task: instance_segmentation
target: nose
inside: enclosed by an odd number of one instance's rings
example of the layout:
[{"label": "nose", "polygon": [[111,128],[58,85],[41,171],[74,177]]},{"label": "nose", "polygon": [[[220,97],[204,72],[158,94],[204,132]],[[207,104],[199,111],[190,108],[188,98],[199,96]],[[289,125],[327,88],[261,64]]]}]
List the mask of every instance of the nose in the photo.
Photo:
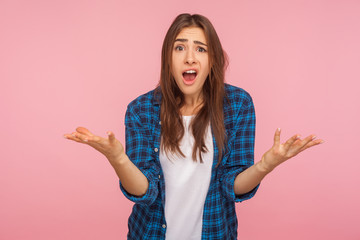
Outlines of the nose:
[{"label": "nose", "polygon": [[186,57],[186,63],[192,65],[190,64],[194,64],[196,61],[196,57],[193,51],[189,50],[188,52],[187,50]]}]

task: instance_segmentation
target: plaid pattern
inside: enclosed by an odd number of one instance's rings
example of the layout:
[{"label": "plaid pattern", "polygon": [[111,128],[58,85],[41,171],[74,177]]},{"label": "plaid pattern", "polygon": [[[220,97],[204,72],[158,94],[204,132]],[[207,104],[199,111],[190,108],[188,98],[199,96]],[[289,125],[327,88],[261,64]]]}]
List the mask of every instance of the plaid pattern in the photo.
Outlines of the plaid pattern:
[{"label": "plaid pattern", "polygon": [[[258,187],[246,194],[237,197],[234,192],[234,180],[237,175],[253,164],[254,154],[255,122],[255,115],[254,106],[250,95],[241,88],[225,84],[226,97],[224,101],[224,122],[228,139],[225,152],[220,165],[216,168],[219,151],[213,136],[214,156],[210,185],[205,202],[203,216],[202,239],[232,240],[237,239],[237,219],[235,209],[235,202],[240,202],[253,197]],[[120,187],[125,196],[135,203],[128,222],[129,231],[128,238],[132,240],[147,239],[159,240],[165,239],[166,223],[164,212],[165,196],[165,183],[159,159],[161,126],[160,117],[160,110],[161,94],[156,95],[154,90],[139,97],[130,103],[125,116],[126,134],[126,153],[134,164],[139,168],[149,181],[149,187],[145,195],[141,197],[134,196],[127,193],[120,181]]]}]

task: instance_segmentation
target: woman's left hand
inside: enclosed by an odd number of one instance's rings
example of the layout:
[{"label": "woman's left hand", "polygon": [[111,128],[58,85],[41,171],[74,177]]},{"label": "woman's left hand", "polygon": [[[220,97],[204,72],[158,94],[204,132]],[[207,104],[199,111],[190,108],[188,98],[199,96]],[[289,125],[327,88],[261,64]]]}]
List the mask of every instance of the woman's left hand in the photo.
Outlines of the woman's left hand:
[{"label": "woman's left hand", "polygon": [[311,135],[301,140],[300,135],[297,134],[289,139],[283,144],[280,143],[280,134],[281,130],[277,129],[275,133],[274,139],[274,143],[271,149],[266,152],[262,157],[261,161],[260,161],[264,171],[270,172],[276,167],[287,160],[295,156],[299,153],[309,148],[324,142],[320,139],[315,139],[316,137],[315,135]]}]

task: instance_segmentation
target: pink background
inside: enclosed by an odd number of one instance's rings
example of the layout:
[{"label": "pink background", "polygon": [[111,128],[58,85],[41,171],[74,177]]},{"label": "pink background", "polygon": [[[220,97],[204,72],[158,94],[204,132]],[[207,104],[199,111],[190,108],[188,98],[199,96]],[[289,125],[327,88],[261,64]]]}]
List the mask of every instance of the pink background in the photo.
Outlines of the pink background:
[{"label": "pink background", "polygon": [[245,88],[253,97],[257,113],[256,162],[271,145],[275,129],[281,126],[284,140],[297,132],[305,136],[313,133],[325,140],[324,144],[303,153],[278,168],[264,180],[256,196],[252,199],[237,205],[239,224],[239,239],[255,240],[260,239],[360,239],[359,146],[358,142],[360,114],[359,82],[360,78],[360,2],[355,0],[235,1],[201,1],[185,0],[177,2],[163,1],[82,1],[0,0],[0,106],[1,110],[0,209],[0,239],[88,239],[126,239],[127,221],[132,205],[119,190],[117,177],[105,158],[90,147],[65,140],[61,135],[72,132],[77,126],[86,126],[95,133],[104,136],[107,130],[113,130],[124,143],[124,116],[127,104],[137,96],[154,88],[159,78],[161,45],[165,34],[173,18],[181,12],[199,13],[208,17],[213,23],[230,58],[230,66],[227,73],[227,82]]}]

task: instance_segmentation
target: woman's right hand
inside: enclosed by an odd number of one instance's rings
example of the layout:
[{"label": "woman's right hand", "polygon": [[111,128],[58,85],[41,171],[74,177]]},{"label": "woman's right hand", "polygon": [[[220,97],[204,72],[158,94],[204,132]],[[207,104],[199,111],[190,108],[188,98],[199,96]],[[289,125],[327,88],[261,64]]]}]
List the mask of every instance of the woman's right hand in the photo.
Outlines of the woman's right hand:
[{"label": "woman's right hand", "polygon": [[78,127],[74,133],[70,134],[66,134],[63,136],[67,139],[75,141],[81,143],[86,144],[92,147],[103,154],[109,161],[112,165],[121,161],[126,155],[122,144],[116,139],[114,133],[110,132],[112,131],[107,132],[109,138],[104,138],[97,136],[93,134],[87,129],[83,127]]}]

